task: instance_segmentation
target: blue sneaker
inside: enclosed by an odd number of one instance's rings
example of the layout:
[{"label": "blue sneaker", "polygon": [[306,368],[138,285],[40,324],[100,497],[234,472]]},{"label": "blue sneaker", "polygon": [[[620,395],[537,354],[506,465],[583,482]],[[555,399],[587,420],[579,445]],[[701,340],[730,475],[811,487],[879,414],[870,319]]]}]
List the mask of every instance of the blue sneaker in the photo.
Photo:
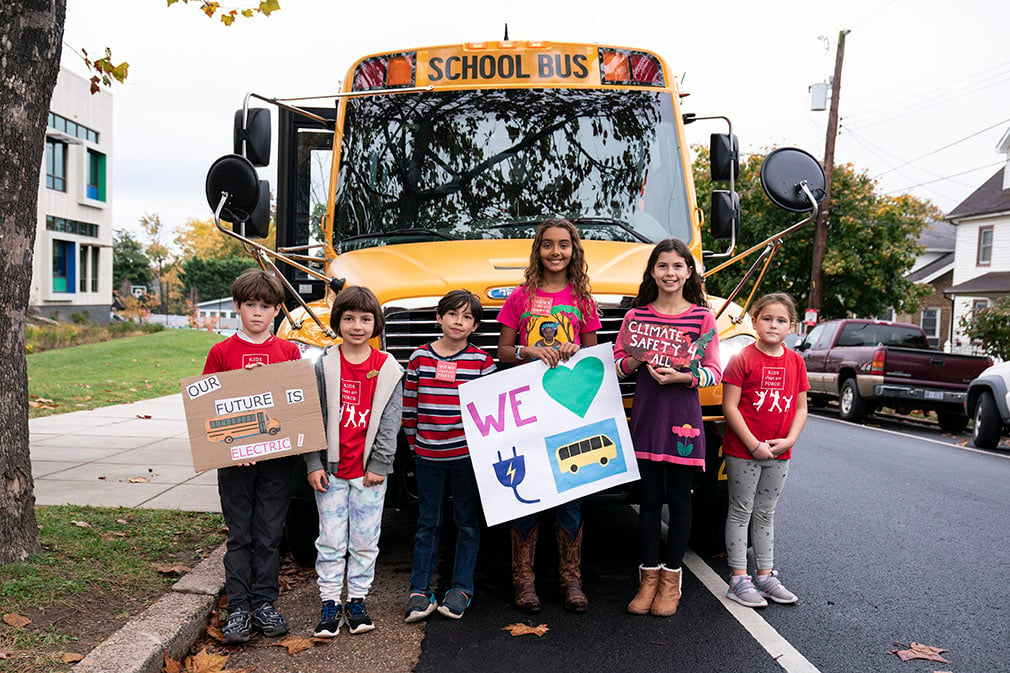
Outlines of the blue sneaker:
[{"label": "blue sneaker", "polygon": [[450,589],[446,594],[438,608],[438,612],[444,616],[453,619],[460,619],[471,602],[471,597],[461,590],[457,589]]},{"label": "blue sneaker", "polygon": [[363,598],[351,598],[344,606],[344,618],[351,634],[358,634],[367,632],[374,629],[375,625],[367,614]]},{"label": "blue sneaker", "polygon": [[412,593],[409,597],[407,608],[404,617],[406,623],[411,623],[423,620],[429,616],[436,608],[436,602],[434,596],[429,593]]},{"label": "blue sneaker", "polygon": [[246,609],[238,608],[229,613],[225,624],[222,628],[222,632],[224,639],[224,644],[229,645],[242,644],[249,641],[252,624],[250,612]]},{"label": "blue sneaker", "polygon": [[341,605],[332,600],[323,601],[320,621],[314,629],[314,637],[328,638],[337,636],[339,632],[341,617]]},{"label": "blue sneaker", "polygon": [[283,616],[278,613],[272,604],[268,603],[264,603],[253,611],[251,615],[253,626],[268,637],[273,637],[288,634],[289,628]]}]

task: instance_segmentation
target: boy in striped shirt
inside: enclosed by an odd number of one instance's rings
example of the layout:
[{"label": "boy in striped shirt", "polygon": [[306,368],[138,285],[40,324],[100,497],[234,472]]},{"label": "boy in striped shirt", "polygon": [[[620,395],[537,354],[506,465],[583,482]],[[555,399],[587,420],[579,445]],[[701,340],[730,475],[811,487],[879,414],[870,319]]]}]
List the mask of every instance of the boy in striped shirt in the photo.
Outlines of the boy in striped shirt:
[{"label": "boy in striped shirt", "polygon": [[496,371],[494,361],[488,353],[470,344],[468,338],[480,324],[482,309],[479,298],[467,290],[453,290],[439,301],[436,311],[442,337],[419,348],[409,358],[405,379],[402,424],[410,446],[416,455],[416,474],[418,485],[419,518],[414,547],[410,591],[405,617],[407,623],[424,619],[436,609],[436,601],[430,587],[438,550],[445,483],[449,479],[453,504],[453,520],[457,533],[452,583],[437,610],[446,617],[459,619],[469,605],[474,591],[474,571],[479,545],[480,500],[464,432],[458,393],[459,384]]}]

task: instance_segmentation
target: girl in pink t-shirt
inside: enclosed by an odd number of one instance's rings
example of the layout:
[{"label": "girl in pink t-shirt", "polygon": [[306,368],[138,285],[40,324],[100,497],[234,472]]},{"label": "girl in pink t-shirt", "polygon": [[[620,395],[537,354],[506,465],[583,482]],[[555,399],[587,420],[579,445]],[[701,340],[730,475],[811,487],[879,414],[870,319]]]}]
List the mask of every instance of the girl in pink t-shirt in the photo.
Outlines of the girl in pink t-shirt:
[{"label": "girl in pink t-shirt", "polygon": [[[514,289],[497,317],[502,326],[497,351],[500,362],[509,364],[540,360],[551,368],[570,358],[583,346],[595,346],[601,323],[591,292],[586,261],[578,231],[572,223],[564,219],[549,219],[542,223],[535,234],[524,284]],[[576,500],[553,508],[559,555],[559,571],[565,607],[574,612],[585,612],[589,602],[582,590],[580,569],[582,530],[580,502]],[[516,607],[525,612],[540,612],[540,602],[535,590],[533,564],[538,534],[537,515],[528,515],[515,520],[511,528],[512,544],[512,568]]]},{"label": "girl in pink t-shirt", "polygon": [[[723,445],[729,487],[729,510],[726,523],[726,540],[729,565],[732,575],[727,597],[747,607],[765,607],[768,598],[780,604],[796,603],[797,597],[783,586],[774,569],[774,512],[787,475],[791,450],[803,429],[807,416],[806,391],[809,387],[804,362],[798,354],[784,346],[784,341],[797,319],[797,310],[790,295],[775,292],[760,298],[751,309],[758,340],[733,357],[723,375],[723,409],[728,426]],[[748,528],[754,548],[756,572],[753,582],[747,572]]]}]

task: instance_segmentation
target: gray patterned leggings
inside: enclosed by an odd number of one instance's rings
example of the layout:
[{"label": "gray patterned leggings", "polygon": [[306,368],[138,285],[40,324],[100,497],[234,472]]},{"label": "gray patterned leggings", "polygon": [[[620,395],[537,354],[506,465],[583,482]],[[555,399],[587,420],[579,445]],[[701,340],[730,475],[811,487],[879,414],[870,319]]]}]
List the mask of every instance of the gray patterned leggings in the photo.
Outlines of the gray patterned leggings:
[{"label": "gray patterned leggings", "polygon": [[751,531],[751,542],[754,549],[756,569],[772,569],[774,560],[774,514],[777,501],[782,491],[789,467],[789,460],[754,460],[725,456],[729,491],[729,507],[726,525],[726,540],[728,563],[731,569],[747,570],[748,527]]}]

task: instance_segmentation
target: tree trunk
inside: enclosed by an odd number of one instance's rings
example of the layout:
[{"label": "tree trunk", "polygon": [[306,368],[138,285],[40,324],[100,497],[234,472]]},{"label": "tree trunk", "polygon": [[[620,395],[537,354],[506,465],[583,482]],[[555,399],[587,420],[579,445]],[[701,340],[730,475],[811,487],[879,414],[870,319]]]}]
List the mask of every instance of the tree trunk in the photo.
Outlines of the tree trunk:
[{"label": "tree trunk", "polygon": [[24,323],[32,276],[33,250],[37,224],[37,201],[47,115],[59,68],[66,2],[62,0],[23,0],[0,3],[0,107],[3,122],[0,126],[0,563],[22,561],[39,550],[28,435],[28,395],[25,350]]}]

